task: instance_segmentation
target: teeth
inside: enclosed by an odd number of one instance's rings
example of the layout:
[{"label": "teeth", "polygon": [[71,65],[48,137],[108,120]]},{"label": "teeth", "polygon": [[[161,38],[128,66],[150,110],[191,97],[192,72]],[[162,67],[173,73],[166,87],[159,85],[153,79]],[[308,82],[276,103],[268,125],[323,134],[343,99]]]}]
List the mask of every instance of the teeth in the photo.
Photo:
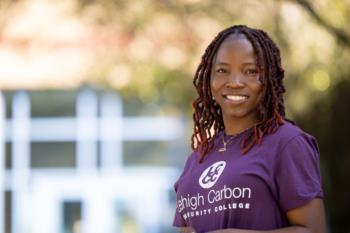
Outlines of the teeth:
[{"label": "teeth", "polygon": [[249,98],[246,96],[232,95],[227,95],[226,98],[230,100],[238,101],[239,100],[243,100]]}]

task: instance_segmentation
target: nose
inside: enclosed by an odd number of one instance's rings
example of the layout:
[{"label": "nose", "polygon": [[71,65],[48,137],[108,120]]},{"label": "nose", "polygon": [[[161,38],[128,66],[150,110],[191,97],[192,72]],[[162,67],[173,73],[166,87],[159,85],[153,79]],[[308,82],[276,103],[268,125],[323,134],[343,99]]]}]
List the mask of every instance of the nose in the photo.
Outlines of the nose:
[{"label": "nose", "polygon": [[243,79],[243,77],[241,75],[237,74],[231,74],[229,77],[228,81],[226,83],[226,87],[233,88],[241,88],[245,86]]}]

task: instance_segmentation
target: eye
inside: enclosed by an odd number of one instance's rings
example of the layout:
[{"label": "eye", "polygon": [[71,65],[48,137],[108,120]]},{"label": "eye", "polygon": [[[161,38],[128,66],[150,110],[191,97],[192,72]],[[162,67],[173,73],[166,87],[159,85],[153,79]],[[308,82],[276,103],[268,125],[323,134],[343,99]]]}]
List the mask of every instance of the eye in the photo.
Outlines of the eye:
[{"label": "eye", "polygon": [[218,73],[227,73],[228,71],[226,69],[222,68],[217,68],[216,71]]},{"label": "eye", "polygon": [[246,72],[246,74],[250,76],[254,76],[258,75],[258,70],[256,69],[248,69]]}]

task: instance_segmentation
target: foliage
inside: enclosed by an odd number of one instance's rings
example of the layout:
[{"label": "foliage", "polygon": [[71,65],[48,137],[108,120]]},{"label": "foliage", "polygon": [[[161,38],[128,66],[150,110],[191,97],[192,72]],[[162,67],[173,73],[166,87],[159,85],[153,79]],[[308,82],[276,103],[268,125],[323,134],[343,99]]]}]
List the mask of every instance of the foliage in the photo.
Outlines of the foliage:
[{"label": "foliage", "polygon": [[[349,219],[350,202],[348,198],[350,189],[346,183],[350,176],[350,148],[347,142],[349,107],[350,80],[349,76],[350,46],[350,0],[319,0],[315,1],[299,0],[226,0],[222,1],[198,0],[145,0],[137,1],[115,0],[64,0],[55,3],[55,9],[64,9],[60,15],[74,21],[84,33],[79,45],[84,50],[79,50],[90,61],[84,64],[83,82],[94,86],[111,88],[119,92],[126,99],[137,99],[139,106],[158,105],[165,109],[161,114],[185,114],[190,118],[191,110],[191,102],[195,94],[192,85],[192,78],[206,46],[218,31],[233,24],[246,24],[250,26],[264,29],[274,38],[282,52],[282,61],[286,70],[286,103],[289,116],[318,138],[320,144],[327,205],[332,232],[350,232],[350,227],[339,222]],[[24,14],[28,1],[4,1],[0,2],[0,29],[3,33],[1,42],[5,41],[7,29],[15,22],[14,17]],[[52,28],[59,30],[62,25],[54,24]],[[30,1],[37,4],[46,0]],[[46,33],[37,33],[41,36]]]}]

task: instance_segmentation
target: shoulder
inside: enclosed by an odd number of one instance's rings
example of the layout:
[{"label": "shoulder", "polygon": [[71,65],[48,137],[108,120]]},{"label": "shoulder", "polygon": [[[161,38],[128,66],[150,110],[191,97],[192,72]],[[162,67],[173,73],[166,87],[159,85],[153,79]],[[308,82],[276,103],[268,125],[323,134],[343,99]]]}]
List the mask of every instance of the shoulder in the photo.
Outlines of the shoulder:
[{"label": "shoulder", "polygon": [[299,126],[284,119],[283,123],[278,129],[275,133],[266,136],[271,140],[272,140],[281,144],[287,144],[287,143],[296,139],[302,138],[314,140],[314,137],[301,129]]},{"label": "shoulder", "polygon": [[180,177],[180,178],[182,177],[192,169],[196,164],[197,163],[199,162],[199,152],[197,151],[193,151],[193,152],[189,154],[185,161],[185,164],[184,164],[182,173]]},{"label": "shoulder", "polygon": [[276,142],[274,143],[278,142],[277,155],[278,158],[285,158],[290,157],[294,159],[292,160],[303,159],[303,160],[307,157],[311,159],[318,160],[319,154],[319,148],[316,140],[313,136],[308,133],[304,131],[296,125],[288,121],[284,121],[284,124],[276,131],[276,135],[270,138]]},{"label": "shoulder", "polygon": [[271,134],[276,138],[279,138],[284,141],[287,140],[289,140],[299,135],[304,134],[305,134],[305,132],[295,124],[285,120],[284,119],[283,123],[278,129],[275,133],[275,135]]},{"label": "shoulder", "polygon": [[280,151],[281,152],[287,148],[293,147],[296,146],[311,147],[318,151],[318,148],[316,140],[313,136],[304,131],[299,127],[295,124],[289,121],[285,120],[284,120],[282,125],[279,127],[277,131],[273,133],[268,135],[264,138],[263,143],[265,143],[270,146],[275,147],[276,151]]},{"label": "shoulder", "polygon": [[185,167],[185,169],[193,165],[194,164],[199,162],[200,154],[199,156],[199,151],[195,150],[196,151],[192,151],[188,156],[186,160]]}]

